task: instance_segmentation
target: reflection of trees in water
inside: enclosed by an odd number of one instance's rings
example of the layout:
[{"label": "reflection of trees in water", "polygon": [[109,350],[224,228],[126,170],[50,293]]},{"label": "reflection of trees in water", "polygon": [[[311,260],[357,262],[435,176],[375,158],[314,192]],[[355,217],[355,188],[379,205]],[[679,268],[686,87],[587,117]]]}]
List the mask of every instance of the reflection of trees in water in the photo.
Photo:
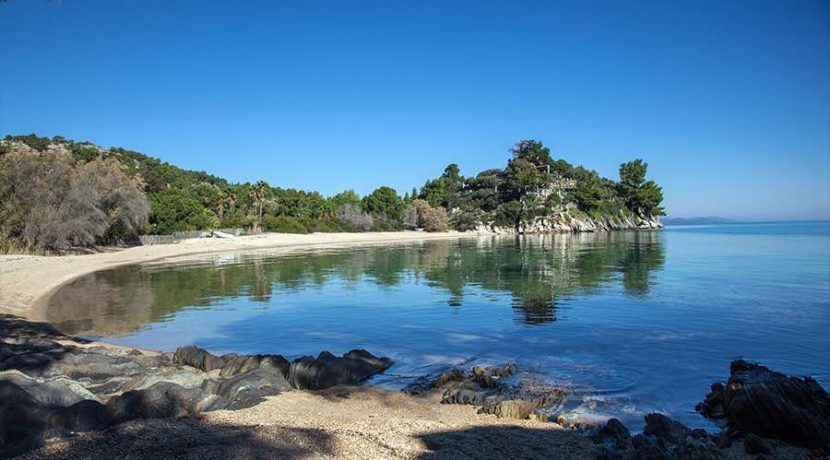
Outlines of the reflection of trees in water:
[{"label": "reflection of trees in water", "polygon": [[114,269],[85,277],[61,289],[50,303],[49,319],[74,333],[115,334],[131,332],[150,322],[156,322],[184,308],[208,307],[222,299],[237,298],[266,303],[281,292],[321,287],[336,277],[349,288],[358,288],[361,282],[371,282],[381,286],[396,286],[409,276],[449,292],[449,305],[462,306],[466,288],[476,287],[489,291],[510,293],[520,321],[531,325],[554,320],[557,301],[596,290],[619,278],[627,295],[646,296],[651,285],[650,273],[663,267],[664,255],[659,232],[612,232],[596,234],[528,236],[512,238],[495,237],[466,240],[434,240],[412,246],[374,248],[296,256],[269,257],[260,255],[223,256],[207,263],[171,266],[160,265]]},{"label": "reflection of trees in water", "polygon": [[428,244],[435,246],[456,245],[447,258],[438,258],[419,268],[427,278],[448,289],[456,302],[460,302],[464,286],[477,285],[487,290],[511,292],[514,306],[522,322],[533,324],[554,320],[557,300],[598,289],[621,274],[626,294],[640,296],[648,294],[650,283],[650,271],[662,268],[664,257],[659,232],[613,232],[594,234],[562,235],[538,235],[518,237],[512,239],[496,238],[480,240],[474,245],[457,242],[435,241]]},{"label": "reflection of trees in water", "polygon": [[74,334],[117,335],[133,332],[138,327],[158,318],[156,303],[153,290],[147,285],[146,281],[135,275],[138,269],[133,267],[91,274],[82,278],[62,288],[53,295],[49,302],[48,320],[64,331]]}]

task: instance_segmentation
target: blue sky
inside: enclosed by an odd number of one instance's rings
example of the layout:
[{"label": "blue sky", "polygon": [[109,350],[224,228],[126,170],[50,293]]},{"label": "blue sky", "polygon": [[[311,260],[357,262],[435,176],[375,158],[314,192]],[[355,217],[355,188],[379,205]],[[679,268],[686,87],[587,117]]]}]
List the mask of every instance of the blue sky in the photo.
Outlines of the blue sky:
[{"label": "blue sky", "polygon": [[457,162],[466,175],[505,164],[511,144],[526,137],[544,141],[557,156],[615,178],[619,163],[638,156],[650,163],[650,175],[663,185],[670,216],[716,215],[744,219],[830,219],[830,3],[823,0],[749,1],[359,1],[355,0],[209,1],[10,0],[0,5],[0,134],[34,132],[138,150],[180,166],[203,170],[241,182],[263,178],[275,185],[318,190],[328,195],[351,187],[364,194],[383,184],[403,192],[439,174],[447,163]]}]

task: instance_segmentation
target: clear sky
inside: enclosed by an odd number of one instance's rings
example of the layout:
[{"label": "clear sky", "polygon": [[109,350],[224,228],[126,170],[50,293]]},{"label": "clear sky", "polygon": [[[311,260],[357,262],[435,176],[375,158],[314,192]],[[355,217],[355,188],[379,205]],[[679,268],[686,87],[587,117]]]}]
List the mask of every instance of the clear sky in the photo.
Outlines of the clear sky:
[{"label": "clear sky", "polygon": [[618,164],[638,156],[650,163],[650,175],[664,186],[668,211],[673,216],[715,215],[745,219],[830,219],[830,2],[825,0],[669,1],[360,1],[356,0],[212,1],[10,0],[0,4],[0,135],[34,132],[138,150],[184,167],[204,170],[237,181],[267,180],[275,185],[318,190],[329,195],[350,187],[363,194],[383,184],[403,192],[437,175],[453,161],[468,175],[506,163],[508,147],[522,138],[542,139],[557,156],[615,178]]}]

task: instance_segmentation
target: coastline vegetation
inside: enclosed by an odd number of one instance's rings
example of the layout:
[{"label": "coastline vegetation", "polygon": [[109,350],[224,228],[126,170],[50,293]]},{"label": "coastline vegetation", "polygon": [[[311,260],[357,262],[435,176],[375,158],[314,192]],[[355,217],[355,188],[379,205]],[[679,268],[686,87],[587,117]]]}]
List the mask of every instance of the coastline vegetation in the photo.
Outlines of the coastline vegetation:
[{"label": "coastline vegetation", "polygon": [[205,172],[186,170],[135,151],[119,148],[103,148],[88,142],[76,142],[57,136],[50,139],[32,134],[8,136],[0,142],[0,252],[52,252],[134,242],[139,234],[167,234],[184,231],[242,227],[253,233],[265,231],[295,233],[359,231],[393,231],[418,228],[426,231],[471,230],[483,224],[519,229],[522,224],[543,216],[562,215],[577,218],[605,219],[635,216],[650,217],[663,215],[661,187],[646,178],[648,165],[639,159],[620,165],[620,181],[603,178],[596,172],[552,157],[549,149],[537,140],[521,140],[510,150],[511,156],[504,169],[490,169],[465,178],[456,164],[449,164],[440,176],[401,196],[397,190],[383,185],[362,198],[351,189],[326,198],[320,192],[281,188],[262,181],[254,183],[233,183]]}]

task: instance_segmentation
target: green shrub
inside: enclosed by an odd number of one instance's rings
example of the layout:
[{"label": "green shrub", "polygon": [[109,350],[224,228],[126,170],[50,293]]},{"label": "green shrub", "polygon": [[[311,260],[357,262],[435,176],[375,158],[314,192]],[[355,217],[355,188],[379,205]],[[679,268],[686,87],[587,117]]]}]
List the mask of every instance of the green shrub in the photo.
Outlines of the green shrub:
[{"label": "green shrub", "polygon": [[279,216],[267,215],[262,218],[262,224],[264,229],[269,232],[284,233],[305,234],[309,233],[308,223],[298,218],[287,216]]}]

